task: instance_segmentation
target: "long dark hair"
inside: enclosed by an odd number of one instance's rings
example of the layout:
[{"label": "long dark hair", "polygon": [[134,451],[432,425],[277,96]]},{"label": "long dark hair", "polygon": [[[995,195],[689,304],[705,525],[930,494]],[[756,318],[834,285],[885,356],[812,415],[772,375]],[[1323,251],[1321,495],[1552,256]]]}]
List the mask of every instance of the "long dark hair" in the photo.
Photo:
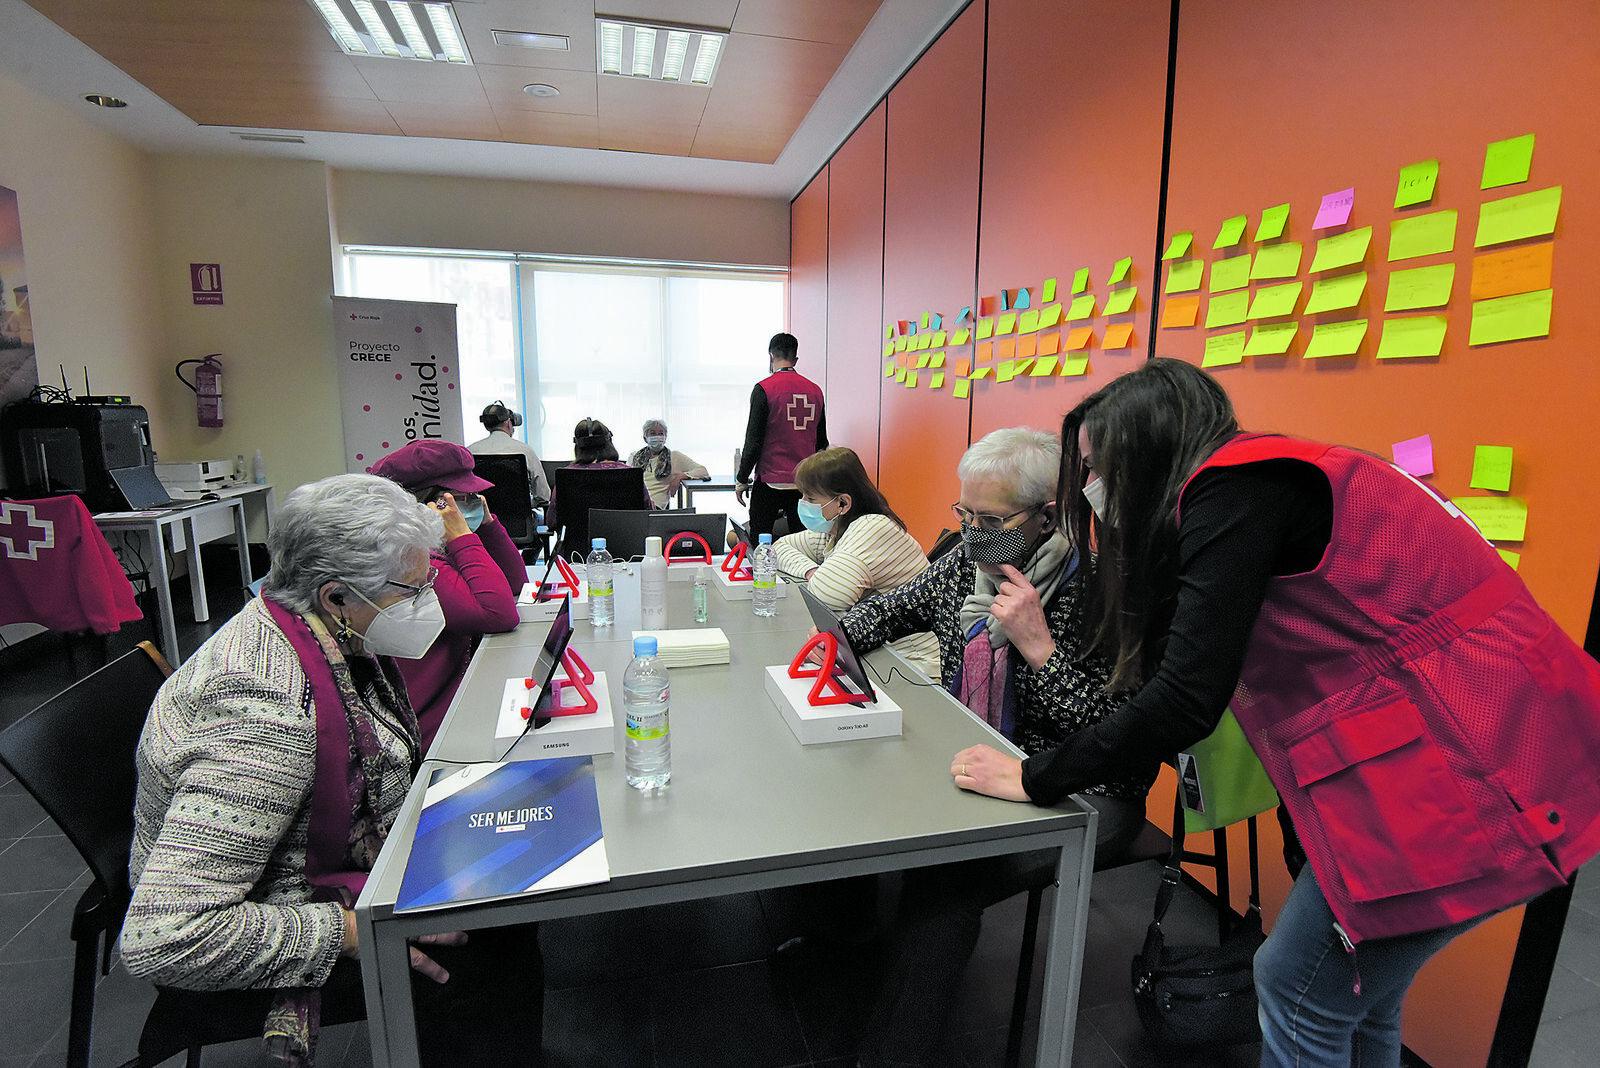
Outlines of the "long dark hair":
[{"label": "long dark hair", "polygon": [[[1180,490],[1200,464],[1239,430],[1231,401],[1212,376],[1181,360],[1158,357],[1091,394],[1065,415],[1062,426],[1062,464],[1056,499],[1065,510],[1074,542],[1098,549],[1077,571],[1087,597],[1082,638],[1083,651],[1099,651],[1115,664],[1109,689],[1132,690],[1149,680],[1160,661],[1177,591],[1177,508]],[[1088,474],[1079,444],[1079,430],[1086,427],[1094,473],[1106,483],[1106,524],[1098,521],[1082,491]]]},{"label": "long dark hair", "polygon": [[603,461],[618,461],[619,455],[614,445],[612,432],[604,423],[592,418],[578,421],[574,429],[573,438],[575,462],[581,464],[588,464]]},{"label": "long dark hair", "polygon": [[797,465],[794,474],[795,484],[803,494],[834,497],[847,493],[852,499],[850,509],[836,518],[827,535],[827,544],[834,544],[842,537],[850,524],[864,515],[879,514],[887,516],[904,530],[906,525],[891,509],[886,499],[869,478],[857,454],[847,447],[833,447],[814,454]]}]

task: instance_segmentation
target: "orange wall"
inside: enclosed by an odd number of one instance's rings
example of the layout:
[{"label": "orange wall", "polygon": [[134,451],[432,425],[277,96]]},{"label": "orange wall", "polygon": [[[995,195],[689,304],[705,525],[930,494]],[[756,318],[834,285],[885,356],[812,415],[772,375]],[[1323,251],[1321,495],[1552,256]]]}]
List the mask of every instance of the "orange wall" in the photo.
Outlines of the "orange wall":
[{"label": "orange wall", "polygon": [[799,339],[807,374],[827,391],[825,355],[828,319],[827,263],[828,169],[824,169],[791,204],[790,275],[787,291],[788,309],[788,331]]}]

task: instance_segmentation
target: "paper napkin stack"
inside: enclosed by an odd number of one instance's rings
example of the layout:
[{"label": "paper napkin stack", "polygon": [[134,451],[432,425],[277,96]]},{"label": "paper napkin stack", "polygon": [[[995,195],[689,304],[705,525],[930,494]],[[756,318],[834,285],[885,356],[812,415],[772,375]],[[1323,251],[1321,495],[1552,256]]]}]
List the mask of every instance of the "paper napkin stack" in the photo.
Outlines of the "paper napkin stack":
[{"label": "paper napkin stack", "polygon": [[726,664],[730,662],[729,640],[720,628],[693,628],[643,631],[634,631],[633,636],[649,635],[658,638],[658,658],[665,667],[670,668]]}]

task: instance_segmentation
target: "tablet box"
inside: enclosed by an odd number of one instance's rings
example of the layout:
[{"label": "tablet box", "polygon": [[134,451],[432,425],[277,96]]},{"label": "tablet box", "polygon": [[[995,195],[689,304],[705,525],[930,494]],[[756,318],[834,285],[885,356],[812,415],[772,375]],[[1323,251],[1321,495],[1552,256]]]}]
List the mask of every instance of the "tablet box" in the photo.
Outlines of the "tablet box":
[{"label": "tablet box", "polygon": [[[721,559],[712,569],[714,584],[725,600],[750,600],[752,596],[753,584],[751,580],[737,581],[731,580],[726,572],[720,569]],[[776,586],[779,598],[787,596],[786,584],[780,577]]]},{"label": "tablet box", "polygon": [[[552,717],[547,724],[523,734],[527,721],[520,715],[520,709],[526,706],[530,693],[523,678],[513,678],[506,681],[495,731],[496,741],[502,747],[509,746],[514,738],[522,736],[506,759],[520,760],[559,756],[589,755],[615,752],[614,720],[606,673],[597,670],[594,683],[587,685],[598,706],[594,713]],[[570,705],[578,695],[563,691],[563,696]],[[565,668],[557,668],[556,678],[566,678]]]},{"label": "tablet box", "polygon": [[683,559],[674,561],[669,559],[668,576],[669,582],[693,582],[700,567],[706,567],[708,571],[708,577],[717,570],[717,563],[705,563],[704,561]]},{"label": "tablet box", "polygon": [[[543,565],[529,567],[530,577],[517,599],[519,622],[548,622],[556,617],[562,597],[558,595],[544,601],[534,601],[535,588],[533,584],[544,572]],[[570,597],[570,618],[575,621],[589,619],[589,610],[587,588],[583,581],[583,570],[575,567],[579,580],[579,591]],[[559,572],[552,572],[552,581],[559,580]]]},{"label": "tablet box", "polygon": [[766,668],[765,689],[798,740],[804,745],[864,738],[899,736],[902,732],[902,709],[886,693],[878,692],[878,701],[862,706],[843,704],[814,706],[809,703],[809,694],[814,678],[789,678],[787,665],[775,665]]}]

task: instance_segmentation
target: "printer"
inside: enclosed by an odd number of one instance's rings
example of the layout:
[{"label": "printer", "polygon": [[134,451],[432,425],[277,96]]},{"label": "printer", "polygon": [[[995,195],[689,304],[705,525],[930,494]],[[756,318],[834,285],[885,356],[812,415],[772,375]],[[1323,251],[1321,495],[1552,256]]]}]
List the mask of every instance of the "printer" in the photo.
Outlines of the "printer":
[{"label": "printer", "polygon": [[159,462],[155,464],[155,473],[170,495],[177,497],[196,497],[205,493],[216,492],[232,483],[234,475],[234,461],[225,459],[176,462]]}]

